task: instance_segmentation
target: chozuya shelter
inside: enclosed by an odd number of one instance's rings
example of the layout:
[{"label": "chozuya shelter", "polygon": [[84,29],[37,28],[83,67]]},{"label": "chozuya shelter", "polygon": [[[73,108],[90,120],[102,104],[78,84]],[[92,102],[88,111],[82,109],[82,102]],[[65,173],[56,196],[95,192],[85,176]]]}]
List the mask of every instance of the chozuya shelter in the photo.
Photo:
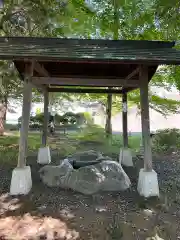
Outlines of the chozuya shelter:
[{"label": "chozuya shelter", "polygon": [[[138,192],[142,195],[146,197],[159,195],[158,181],[156,172],[152,168],[152,156],[150,140],[149,112],[148,91],[148,84],[160,64],[180,64],[180,51],[174,48],[175,42],[147,41],[96,40],[46,38],[15,37],[0,37],[0,58],[13,61],[24,83],[24,92],[22,112],[22,122],[19,146],[19,155],[17,168],[13,169],[10,190],[11,195],[22,194],[28,194],[32,186],[31,171],[30,167],[26,165],[26,150],[30,112],[32,93],[32,86],[35,86],[43,91],[44,95],[44,121],[42,146],[39,150],[38,157],[38,162],[42,164],[46,164],[50,163],[51,159],[49,148],[46,144],[48,119],[48,92],[72,92],[117,93],[122,94],[123,104],[123,135],[124,145],[120,152],[121,161],[127,165],[132,165],[132,157],[128,145],[127,122],[127,92],[140,88],[141,113],[142,123],[142,132],[144,152],[144,168],[139,171]],[[90,87],[87,89],[67,88],[67,86],[83,86]]]}]

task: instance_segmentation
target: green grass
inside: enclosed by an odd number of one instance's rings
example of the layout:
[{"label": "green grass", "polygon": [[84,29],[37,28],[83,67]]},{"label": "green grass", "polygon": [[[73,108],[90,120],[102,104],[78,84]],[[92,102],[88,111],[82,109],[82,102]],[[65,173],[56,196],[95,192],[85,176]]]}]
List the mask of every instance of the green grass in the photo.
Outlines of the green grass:
[{"label": "green grass", "polygon": [[[96,126],[92,126],[86,128],[79,132],[71,133],[68,134],[68,138],[63,141],[60,136],[60,142],[51,143],[49,144],[52,149],[57,149],[61,156],[66,156],[75,152],[80,151],[90,150],[90,149],[102,152],[107,155],[111,156],[118,155],[121,147],[123,146],[123,140],[121,135],[114,135],[107,139],[103,129]],[[11,132],[12,136],[4,136],[0,137],[0,161],[16,161],[18,157],[19,145],[19,131],[15,131]],[[33,133],[29,132],[28,139],[28,154],[35,152],[40,148],[41,144],[41,133]],[[139,149],[140,141],[140,136],[130,136],[129,139],[129,144],[134,152]]]},{"label": "green grass", "polygon": [[[82,130],[80,133],[72,133],[69,137],[78,141],[82,147],[84,149],[80,149],[83,150],[90,149],[92,146],[93,150],[98,150],[108,155],[117,154],[119,154],[120,149],[123,145],[123,140],[122,135],[113,135],[112,137],[108,138],[107,138],[103,128],[102,130],[102,128],[96,126],[92,126]],[[135,152],[139,150],[140,142],[140,136],[130,136],[129,139],[129,147]]]},{"label": "green grass", "polygon": [[[18,157],[19,145],[19,132],[14,132],[12,134],[14,135],[10,136],[0,136],[0,161],[10,162],[12,161],[16,161]],[[35,134],[29,133],[28,140],[28,152],[32,152],[38,150],[41,144],[41,139],[40,134]]]},{"label": "green grass", "polygon": [[[7,136],[0,136],[0,149],[3,150],[4,148],[11,149],[17,149],[19,142],[19,132],[13,132],[13,135]],[[40,134],[29,133],[28,136],[28,150],[35,150],[39,148],[40,146],[41,141],[41,137]]]}]

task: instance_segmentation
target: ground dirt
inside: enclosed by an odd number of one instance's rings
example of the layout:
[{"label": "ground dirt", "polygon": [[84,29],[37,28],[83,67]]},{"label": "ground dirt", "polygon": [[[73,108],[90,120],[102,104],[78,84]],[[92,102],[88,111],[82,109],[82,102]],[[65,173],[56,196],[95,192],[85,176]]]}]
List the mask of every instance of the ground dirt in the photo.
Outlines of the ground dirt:
[{"label": "ground dirt", "polygon": [[[33,186],[32,190],[28,196],[20,197],[10,197],[8,193],[10,184],[11,172],[14,166],[6,164],[0,165],[0,189],[1,193],[0,200],[0,239],[17,240],[53,239],[60,240],[74,240],[78,239],[83,240],[139,240],[154,239],[175,240],[180,239],[180,166],[178,154],[172,154],[168,156],[157,156],[153,158],[154,168],[158,174],[161,192],[161,196],[160,200],[155,199],[145,200],[140,198],[136,191],[138,174],[139,170],[143,164],[142,158],[134,158],[135,167],[125,169],[132,182],[132,187],[128,191],[115,193],[101,193],[91,196],[85,196],[68,190],[64,190],[57,188],[49,188],[40,181],[38,171],[40,167],[36,162],[36,156],[28,157],[27,162],[31,167],[32,171]],[[60,156],[53,155],[52,164],[59,164]],[[157,238],[150,238],[156,235]]]}]

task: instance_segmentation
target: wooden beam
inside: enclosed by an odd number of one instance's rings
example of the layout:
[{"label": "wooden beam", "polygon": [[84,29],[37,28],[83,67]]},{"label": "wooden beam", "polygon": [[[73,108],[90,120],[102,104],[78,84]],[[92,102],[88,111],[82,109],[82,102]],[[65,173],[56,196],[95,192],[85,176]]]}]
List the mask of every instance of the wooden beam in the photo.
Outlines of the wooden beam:
[{"label": "wooden beam", "polygon": [[45,91],[43,90],[47,89],[44,85],[40,85],[33,83],[32,82],[32,87],[35,88],[36,88],[41,91]]},{"label": "wooden beam", "polygon": [[106,113],[106,127],[105,125],[106,132],[106,136],[109,137],[112,135],[112,120],[111,122],[112,118],[112,94],[108,94],[107,97]]},{"label": "wooden beam", "polygon": [[49,116],[48,112],[49,98],[49,94],[47,89],[45,89],[44,92],[44,121],[43,128],[42,141],[42,145],[45,147],[47,143],[48,128],[48,124]]},{"label": "wooden beam", "polygon": [[149,113],[149,108],[148,89],[148,67],[146,66],[142,66],[140,70],[140,94],[141,110],[141,114],[142,132],[142,138],[144,150],[144,167],[145,171],[151,171],[152,169],[152,156],[151,143],[150,132]]},{"label": "wooden beam", "polygon": [[128,148],[128,126],[127,121],[128,123],[127,114],[127,93],[123,93],[122,96],[122,115],[123,131],[123,142],[124,148]]},{"label": "wooden beam", "polygon": [[38,84],[43,84],[50,85],[48,84],[63,86],[87,86],[106,87],[123,87],[121,86],[128,87],[139,87],[139,80],[129,79],[131,80],[120,79],[116,78],[110,79],[105,79],[99,78],[101,79],[96,78],[96,79],[87,78],[85,79],[72,77],[70,78],[51,77],[53,78],[47,77],[33,77],[32,80],[33,83]]},{"label": "wooden beam", "polygon": [[49,73],[48,72],[43,66],[43,64],[42,66],[39,62],[35,62],[34,65],[34,70],[41,76],[45,77],[49,77]]},{"label": "wooden beam", "polygon": [[22,116],[22,120],[20,134],[19,147],[18,166],[19,168],[23,168],[26,164],[26,157],[27,149],[28,143],[27,145],[28,135],[29,124],[30,114],[31,104],[32,96],[32,92],[31,77],[33,74],[33,64],[31,63],[26,63],[25,72],[24,86],[23,95],[23,99]]},{"label": "wooden beam", "polygon": [[138,67],[130,73],[125,79],[128,80],[132,79],[132,77],[138,74],[140,70],[140,67]]},{"label": "wooden beam", "polygon": [[104,94],[104,93],[108,94],[112,93],[110,94],[122,94],[122,90],[120,89],[103,89],[91,88],[87,89],[83,88],[85,89],[77,88],[48,88],[48,92],[57,92],[72,93],[95,93]]}]

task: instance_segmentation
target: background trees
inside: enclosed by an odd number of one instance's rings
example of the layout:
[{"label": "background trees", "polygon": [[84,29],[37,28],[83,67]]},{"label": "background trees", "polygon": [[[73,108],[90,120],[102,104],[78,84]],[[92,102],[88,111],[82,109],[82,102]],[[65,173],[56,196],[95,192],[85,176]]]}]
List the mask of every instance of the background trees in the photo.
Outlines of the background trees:
[{"label": "background trees", "polygon": [[[0,10],[0,36],[44,36],[63,37],[94,38],[119,39],[137,39],[160,40],[177,40],[180,36],[179,30],[180,24],[180,2],[176,0],[169,1],[159,0],[148,1],[136,0],[103,0],[82,1],[76,0],[67,1],[43,0],[23,0],[19,1],[7,0],[4,5]],[[167,114],[173,112],[177,112],[179,107],[179,102],[174,100],[170,100],[159,96],[153,92],[151,86],[159,87],[160,86],[170,90],[172,85],[180,90],[180,68],[176,66],[162,66],[153,78],[150,85],[150,107],[159,112]],[[7,61],[0,61],[0,96],[7,106],[10,98],[21,98],[22,89],[22,85],[12,63]],[[121,96],[113,95],[81,94],[81,96],[64,93],[58,94],[53,94],[52,103],[59,103],[64,99],[81,99],[93,101],[98,101],[105,105],[107,110],[107,116],[106,131],[111,134],[111,111],[109,110],[112,106],[112,113],[121,110]],[[128,93],[129,106],[134,105],[139,106],[139,90]],[[34,100],[42,101],[42,99],[37,91],[34,91]]]},{"label": "background trees", "polygon": [[[91,35],[95,38],[122,39],[145,40],[174,40],[179,38],[180,16],[180,3],[176,1],[171,1],[173,2],[159,0],[150,2],[151,1],[131,0],[122,1],[114,0],[93,0],[92,5],[96,13],[96,17],[94,19],[94,33]],[[179,88],[180,66],[163,66],[158,71],[151,81],[149,94],[150,96],[150,107],[159,112],[165,115],[172,113],[178,112],[179,105],[179,101],[177,101],[161,97],[153,92],[151,86],[156,87],[164,87],[170,91],[172,86]],[[111,119],[110,105],[119,110],[121,107],[121,96],[113,96],[113,98],[109,95],[107,99],[107,119],[106,128],[107,134],[111,132],[111,124],[110,117]],[[128,100],[130,101],[129,105],[135,104],[139,107],[140,98],[139,97],[139,90],[128,93]],[[104,101],[103,95],[100,101]]]}]

